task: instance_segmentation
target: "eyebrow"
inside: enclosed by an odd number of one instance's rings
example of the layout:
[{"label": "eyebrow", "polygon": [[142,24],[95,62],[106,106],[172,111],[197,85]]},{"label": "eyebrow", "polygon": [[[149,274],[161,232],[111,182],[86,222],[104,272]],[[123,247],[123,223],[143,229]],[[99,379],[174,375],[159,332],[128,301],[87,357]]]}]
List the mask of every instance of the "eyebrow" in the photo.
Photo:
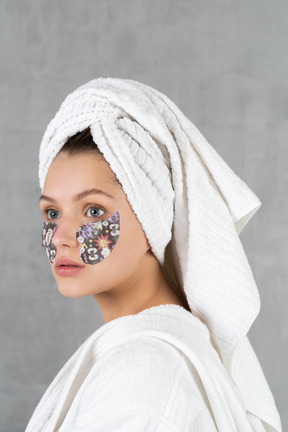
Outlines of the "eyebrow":
[{"label": "eyebrow", "polygon": [[[91,188],[83,191],[73,196],[72,199],[74,201],[78,201],[90,195],[94,194],[103,195],[112,199],[114,199],[114,197],[106,192],[99,189],[93,188]],[[56,200],[52,198],[42,194],[39,199],[39,201],[45,200],[52,203],[56,203],[57,202]]]}]

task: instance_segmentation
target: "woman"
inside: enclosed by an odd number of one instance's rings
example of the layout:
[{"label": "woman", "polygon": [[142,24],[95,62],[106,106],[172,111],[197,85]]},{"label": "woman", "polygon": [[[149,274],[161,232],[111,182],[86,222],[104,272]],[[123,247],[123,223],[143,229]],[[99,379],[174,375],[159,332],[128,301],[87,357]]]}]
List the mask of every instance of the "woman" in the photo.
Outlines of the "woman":
[{"label": "woman", "polygon": [[[157,260],[153,254],[139,222],[114,174],[93,141],[89,128],[68,141],[62,148],[52,163],[47,175],[43,192],[40,198],[40,205],[46,224],[58,222],[59,227],[53,236],[53,243],[57,252],[56,259],[50,264],[60,292],[66,296],[75,297],[92,294],[100,306],[105,322],[109,321],[123,315],[134,314],[152,306],[168,303],[182,304],[189,309],[184,299],[180,300],[166,281]],[[84,224],[104,220],[108,221],[103,230],[92,238],[92,231],[88,242],[84,234],[75,238],[76,229]],[[87,257],[87,262],[79,259],[79,237],[83,244],[83,257]],[[117,212],[121,215],[121,221],[118,216],[116,230],[114,220],[109,223],[109,219]],[[48,236],[51,229],[44,228],[45,232],[43,240]],[[98,204],[88,208],[87,203],[94,201]],[[74,196],[81,193],[80,199],[74,200]],[[113,248],[113,254],[106,260]],[[97,242],[96,237],[103,239]],[[93,265],[101,262],[101,266]],[[83,210],[84,203],[87,208]]]},{"label": "woman", "polygon": [[44,215],[42,239],[59,291],[70,298],[93,294],[101,309],[105,323],[84,342],[64,366],[47,389],[28,424],[26,431],[203,431],[207,432],[260,431],[281,431],[281,423],[274,399],[247,335],[248,331],[260,310],[259,294],[238,234],[261,205],[259,199],[229,167],[173,102],[157,90],[133,80],[113,78],[97,78],[78,88],[67,97],[48,126],[41,142],[39,158],[40,205]]}]

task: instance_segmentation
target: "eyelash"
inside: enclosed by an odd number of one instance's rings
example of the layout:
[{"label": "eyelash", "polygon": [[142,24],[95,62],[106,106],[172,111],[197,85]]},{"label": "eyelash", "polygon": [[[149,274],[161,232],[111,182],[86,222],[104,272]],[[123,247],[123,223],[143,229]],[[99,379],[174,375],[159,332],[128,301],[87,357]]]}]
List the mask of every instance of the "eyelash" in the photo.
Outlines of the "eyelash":
[{"label": "eyelash", "polygon": [[[89,217],[97,218],[101,216],[104,216],[102,215],[106,213],[105,212],[101,207],[95,206],[90,206],[87,210],[87,211],[91,209],[95,209],[100,210],[104,213],[103,214],[96,216],[91,216]],[[48,208],[43,211],[43,212],[46,216],[48,220],[58,219],[56,218],[50,218],[48,217],[48,213],[51,211],[57,212],[58,211],[52,208]]]}]

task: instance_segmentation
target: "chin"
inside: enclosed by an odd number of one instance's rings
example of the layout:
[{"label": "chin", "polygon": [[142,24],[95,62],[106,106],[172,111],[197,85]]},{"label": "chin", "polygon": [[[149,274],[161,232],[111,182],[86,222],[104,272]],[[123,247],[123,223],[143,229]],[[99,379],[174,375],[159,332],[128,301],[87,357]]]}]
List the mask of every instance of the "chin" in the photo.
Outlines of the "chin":
[{"label": "chin", "polygon": [[81,289],[80,284],[74,282],[74,283],[70,281],[60,281],[62,282],[57,281],[57,284],[58,290],[62,295],[66,297],[73,298],[81,297],[89,295],[90,293],[84,290],[83,291],[83,285]]}]

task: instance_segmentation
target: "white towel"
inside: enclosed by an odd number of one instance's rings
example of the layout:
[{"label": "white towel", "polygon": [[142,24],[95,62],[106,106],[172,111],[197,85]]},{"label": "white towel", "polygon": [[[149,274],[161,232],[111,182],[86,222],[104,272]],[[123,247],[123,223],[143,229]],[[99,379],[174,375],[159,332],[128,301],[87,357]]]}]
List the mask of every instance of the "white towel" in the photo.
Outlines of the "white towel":
[{"label": "white towel", "polygon": [[130,79],[98,78],[81,86],[66,97],[55,116],[48,125],[41,143],[39,157],[39,181],[42,190],[49,166],[68,138],[90,126],[92,136],[120,182],[134,211],[140,222],[155,255],[165,271],[175,281],[174,290],[181,290],[186,296],[191,312],[205,323],[210,330],[212,342],[228,372],[241,392],[248,410],[273,427],[275,431],[281,431],[281,423],[274,399],[247,334],[260,309],[259,293],[239,236],[241,231],[261,205],[260,200],[230,168],[194,125],[167,96],[149,86]]}]

